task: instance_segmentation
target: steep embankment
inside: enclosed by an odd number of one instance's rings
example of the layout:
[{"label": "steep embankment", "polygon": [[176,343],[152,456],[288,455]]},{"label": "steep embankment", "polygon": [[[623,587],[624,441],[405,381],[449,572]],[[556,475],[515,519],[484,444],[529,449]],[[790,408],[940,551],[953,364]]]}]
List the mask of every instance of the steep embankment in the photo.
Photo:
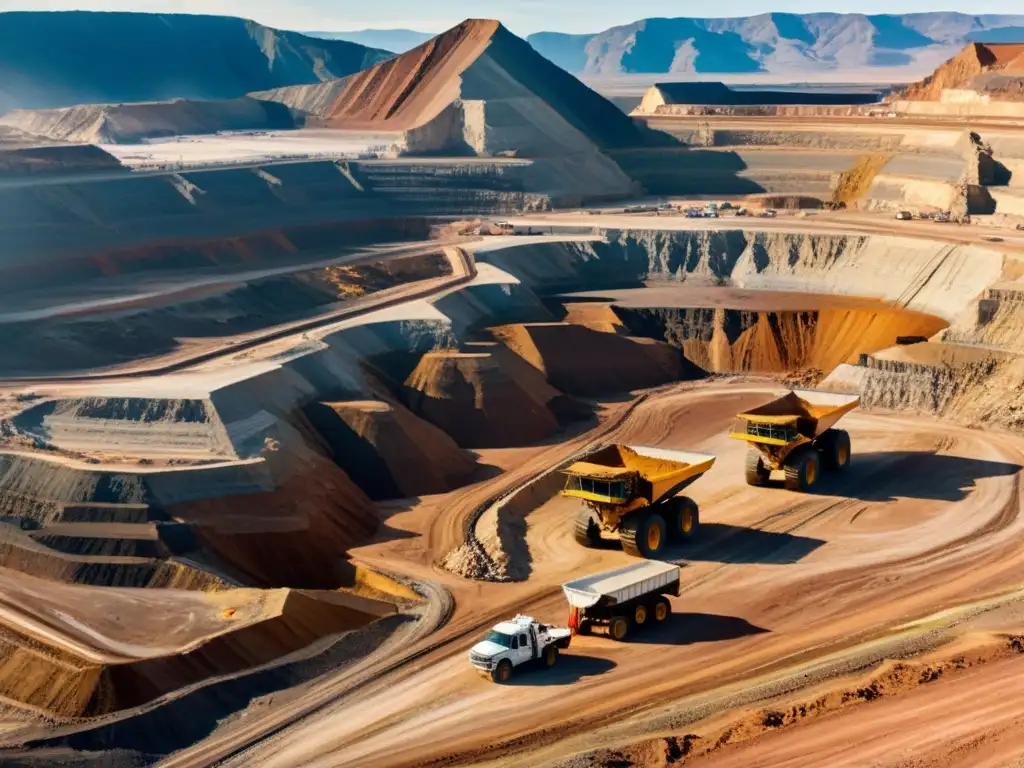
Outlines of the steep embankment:
[{"label": "steep embankment", "polygon": [[937,318],[880,305],[875,309],[823,308],[803,311],[753,311],[726,308],[660,309],[617,308],[617,312],[631,332],[662,339],[681,349],[687,359],[709,372],[752,372],[783,373],[797,371],[829,372],[839,364],[857,362],[861,354],[873,352],[894,345],[900,337],[928,338],[944,328],[947,323]]},{"label": "steep embankment", "polygon": [[1024,44],[985,44],[976,42],[969,44],[951,59],[940,66],[929,76],[894,95],[894,98],[915,101],[941,101],[945,90],[971,89],[979,76],[991,72],[1013,76],[1024,76]]},{"label": "steep embankment", "polygon": [[0,14],[0,69],[5,73],[0,89],[0,112],[16,108],[47,108],[80,104],[156,101],[177,98],[204,99],[232,99],[251,91],[343,77],[384,59],[390,54],[347,42],[311,38],[297,33],[279,31],[240,18],[175,14],[55,12],[9,12]]},{"label": "steep embankment", "polygon": [[610,392],[619,392],[655,386],[688,377],[694,373],[686,364],[679,352],[666,344],[648,339],[606,333],[572,323],[535,323],[503,326],[493,330],[494,336],[542,373],[555,388],[573,395],[592,395]]},{"label": "steep embankment", "polygon": [[[129,173],[114,156],[97,146],[63,145],[50,143],[39,137],[30,136],[14,129],[0,128],[0,176],[10,179],[25,176],[39,177],[48,174],[89,173],[96,172],[115,173],[121,171]],[[21,138],[12,138],[12,131]]]},{"label": "steep embankment", "polygon": [[[339,310],[342,303],[390,289],[451,274],[451,263],[440,253],[366,264],[320,267],[277,276],[238,280],[196,289],[187,285],[166,297],[127,303],[126,307],[113,306],[109,311],[25,319],[6,324],[7,333],[0,338],[0,353],[7,355],[11,364],[0,368],[7,375],[89,369],[157,356],[179,349],[182,341],[244,334],[307,317],[312,313]],[[232,257],[250,260],[272,259],[276,252],[286,258],[295,258],[288,250],[292,243],[287,237],[258,237],[224,244],[224,251],[197,249],[214,263],[224,258],[223,266]],[[113,259],[106,263],[111,277],[122,265]],[[181,261],[171,258],[163,263],[189,262],[186,249],[181,249]]]},{"label": "steep embankment", "polygon": [[[404,131],[425,125],[455,101],[487,102],[517,98],[540,101],[571,127],[581,132],[602,149],[635,144],[639,136],[631,121],[614,105],[541,56],[526,43],[494,20],[468,20],[405,54],[340,81],[319,86],[284,89],[264,96],[280,100],[292,107],[310,113],[334,127]],[[531,104],[507,105],[506,118],[530,120]]]},{"label": "steep embankment", "polygon": [[191,101],[180,99],[162,102],[85,105],[64,108],[35,110],[15,110],[0,118],[0,124],[53,140],[100,144],[135,143],[147,138],[214,133],[221,131],[256,130],[287,130],[299,127],[289,108],[281,104],[244,97],[230,100],[212,101]]},{"label": "steep embankment", "polygon": [[320,434],[329,444],[336,462],[371,498],[378,499],[416,496],[448,492],[466,483],[477,467],[474,458],[458,446],[448,434],[396,403],[374,400],[323,402],[307,408],[309,418]]},{"label": "steep embankment", "polygon": [[553,399],[551,390],[539,375],[531,382],[520,375],[508,372],[497,357],[486,352],[463,353],[442,351],[425,354],[404,385],[405,398],[411,410],[447,432],[460,445],[467,448],[501,447],[523,445],[542,440],[557,431],[559,425],[555,414],[547,404]]},{"label": "steep embankment", "polygon": [[577,240],[561,243],[529,244],[481,252],[478,258],[492,262],[542,295],[608,287],[637,287],[653,281],[669,287],[678,281],[700,286],[722,285],[748,289],[803,292],[878,299],[905,308],[951,321],[978,295],[999,278],[1003,270],[1004,256],[996,250],[974,245],[954,245],[909,238],[726,230],[712,232],[612,230],[605,240]]},{"label": "steep embankment", "polygon": [[[122,610],[132,614],[138,606],[156,615],[148,619],[149,638],[137,626],[133,643],[106,636],[88,626],[99,618],[88,616],[80,627],[97,650],[78,645],[62,648],[44,646],[28,634],[9,627],[0,639],[7,674],[0,677],[0,691],[6,698],[37,709],[60,719],[98,716],[138,706],[211,677],[242,672],[279,659],[324,638],[357,629],[378,618],[396,613],[394,605],[359,597],[329,592],[235,590],[189,601],[174,598],[189,615],[197,637],[176,637],[170,613],[157,601],[136,601],[124,594],[103,597],[104,616],[116,597],[120,597]],[[150,648],[138,642],[150,638],[160,638]],[[188,647],[176,648],[173,640],[190,642]],[[104,627],[106,633],[117,636],[116,629]]]},{"label": "steep embankment", "polygon": [[251,94],[256,98],[279,101],[308,115],[311,123],[342,129],[405,132],[404,143],[409,154],[436,153],[542,158],[565,175],[581,177],[574,186],[582,196],[631,194],[632,182],[602,151],[637,145],[643,141],[640,129],[614,105],[541,56],[494,20],[469,20],[409,52],[356,75],[334,82]]}]

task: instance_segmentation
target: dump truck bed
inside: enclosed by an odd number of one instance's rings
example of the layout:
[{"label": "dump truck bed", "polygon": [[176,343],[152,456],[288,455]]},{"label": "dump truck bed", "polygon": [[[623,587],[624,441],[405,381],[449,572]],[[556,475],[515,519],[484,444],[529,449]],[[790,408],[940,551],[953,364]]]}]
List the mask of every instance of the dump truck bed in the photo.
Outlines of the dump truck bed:
[{"label": "dump truck bed", "polygon": [[620,568],[592,575],[563,584],[563,591],[570,606],[577,608],[588,608],[595,605],[604,598],[613,603],[622,603],[640,596],[658,591],[679,580],[680,576],[679,566],[657,561],[644,561]]},{"label": "dump truck bed", "polygon": [[[844,415],[858,406],[860,402],[859,395],[842,394],[815,390],[793,390],[782,397],[739,415],[742,420],[753,423],[795,427],[808,438],[818,437],[833,426]],[[742,439],[746,436],[740,431],[734,435]]]},{"label": "dump truck bed", "polygon": [[[715,464],[716,456],[709,454],[649,447],[616,444],[603,447],[563,470],[565,475],[610,483],[637,475],[646,482],[643,492],[650,502],[654,503],[686,486],[708,471]],[[595,496],[582,486],[578,489],[566,488],[563,494],[588,498]]]}]

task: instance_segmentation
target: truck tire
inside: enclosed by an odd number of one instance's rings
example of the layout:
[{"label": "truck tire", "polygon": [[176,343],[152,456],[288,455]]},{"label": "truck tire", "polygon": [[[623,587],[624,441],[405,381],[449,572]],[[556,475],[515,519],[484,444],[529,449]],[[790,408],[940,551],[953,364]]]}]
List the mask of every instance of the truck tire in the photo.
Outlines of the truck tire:
[{"label": "truck tire", "polygon": [[695,536],[700,524],[699,507],[691,498],[684,496],[675,498],[675,509],[672,515],[666,519],[671,537],[680,541],[689,540]]},{"label": "truck tire", "polygon": [[650,615],[650,612],[647,606],[643,604],[638,604],[635,608],[633,614],[633,623],[637,626],[643,626],[647,621]]},{"label": "truck tire", "polygon": [[584,619],[580,621],[579,626],[577,630],[577,634],[582,636],[591,634],[591,621]]},{"label": "truck tire", "polygon": [[583,505],[577,514],[574,520],[574,537],[578,544],[590,548],[596,548],[600,546],[601,540],[595,513],[587,507]]},{"label": "truck tire", "polygon": [[503,658],[491,672],[491,678],[493,682],[500,683],[508,682],[512,675],[513,667],[510,661]]},{"label": "truck tire", "polygon": [[629,515],[621,522],[620,537],[623,549],[627,554],[648,559],[655,559],[665,550],[667,541],[667,526],[664,518],[657,512],[650,511],[646,513],[639,512]]},{"label": "truck tire", "polygon": [[621,641],[625,639],[629,631],[629,622],[627,618],[623,616],[613,616],[610,621],[609,626],[609,634],[615,641]]},{"label": "truck tire", "polygon": [[558,649],[556,645],[552,644],[545,648],[543,659],[546,667],[549,668],[555,666],[558,658]]},{"label": "truck tire", "polygon": [[792,454],[787,461],[785,467],[785,487],[790,491],[806,492],[814,486],[820,474],[820,461],[818,451],[811,449],[805,449]]},{"label": "truck tire", "polygon": [[659,623],[664,622],[671,614],[671,604],[665,597],[660,597],[655,604],[653,614],[654,620]]},{"label": "truck tire", "polygon": [[833,471],[843,471],[848,467],[851,457],[851,443],[849,433],[844,430],[829,429],[823,436],[825,440],[821,446],[822,462],[825,469]]},{"label": "truck tire", "polygon": [[751,448],[747,453],[745,463],[745,471],[746,483],[751,486],[763,486],[767,484],[770,478],[770,469],[765,465],[762,454],[757,449]]}]

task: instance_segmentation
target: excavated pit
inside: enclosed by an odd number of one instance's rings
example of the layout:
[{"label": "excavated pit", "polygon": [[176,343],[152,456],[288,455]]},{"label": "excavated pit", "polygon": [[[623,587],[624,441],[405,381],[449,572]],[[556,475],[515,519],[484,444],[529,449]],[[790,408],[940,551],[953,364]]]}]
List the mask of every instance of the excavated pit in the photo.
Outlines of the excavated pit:
[{"label": "excavated pit", "polygon": [[[863,353],[872,353],[904,341],[930,338],[948,325],[940,318],[876,302],[816,295],[737,291],[726,288],[689,289],[681,288],[657,288],[622,293],[611,307],[630,333],[666,342],[681,350],[687,359],[710,373],[791,373],[809,371],[829,372],[842,363],[857,363]],[[672,302],[658,307],[659,301]]]}]

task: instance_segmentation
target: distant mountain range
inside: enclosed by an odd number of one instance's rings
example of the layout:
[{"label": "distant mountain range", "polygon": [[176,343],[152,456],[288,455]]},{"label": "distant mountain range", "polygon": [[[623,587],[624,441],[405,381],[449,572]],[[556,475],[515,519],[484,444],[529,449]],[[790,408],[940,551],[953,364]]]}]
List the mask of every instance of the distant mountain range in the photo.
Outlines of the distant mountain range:
[{"label": "distant mountain range", "polygon": [[[535,49],[558,66],[571,72],[590,75],[649,74],[723,74],[768,73],[789,75],[816,74],[829,70],[902,69],[915,78],[955,55],[968,42],[1024,42],[1024,15],[970,15],[951,11],[896,15],[767,13],[748,17],[724,18],[650,18],[594,34],[536,33],[526,38]],[[401,54],[429,39],[432,34],[405,29],[371,30],[348,32],[307,32],[311,36],[344,40]]]},{"label": "distant mountain range", "polygon": [[45,108],[91,103],[141,102],[178,98],[201,99],[229,99],[253,91],[344,77],[390,57],[390,53],[347,42],[312,38],[295,32],[283,32],[240,18],[170,14],[69,12],[0,12],[0,113],[15,108]]},{"label": "distant mountain range", "polygon": [[404,53],[434,37],[434,34],[405,29],[368,29],[364,30],[335,32],[311,31],[302,34],[324,39],[341,40],[359,44],[372,48],[385,50],[397,53]]},{"label": "distant mountain range", "polygon": [[651,18],[591,35],[574,35],[546,31],[527,38],[537,51],[568,71],[593,75],[612,75],[629,73],[678,74],[746,73],[807,74],[830,70],[860,70],[873,67],[904,69],[919,75],[956,54],[967,42],[1024,42],[1024,15],[970,15],[948,11],[899,15],[877,15],[822,13],[803,14],[775,13],[733,18]]}]

